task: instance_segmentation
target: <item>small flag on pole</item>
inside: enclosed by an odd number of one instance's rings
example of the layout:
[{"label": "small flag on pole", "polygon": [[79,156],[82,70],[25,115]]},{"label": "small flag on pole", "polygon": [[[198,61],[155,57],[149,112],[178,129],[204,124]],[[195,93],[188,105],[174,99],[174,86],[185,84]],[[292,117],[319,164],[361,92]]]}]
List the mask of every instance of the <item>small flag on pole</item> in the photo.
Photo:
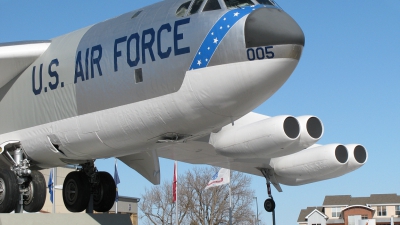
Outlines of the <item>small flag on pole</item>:
[{"label": "small flag on pole", "polygon": [[48,187],[50,196],[50,200],[53,204],[53,169],[50,169],[50,173],[48,183]]},{"label": "small flag on pole", "polygon": [[115,200],[117,203],[119,199],[118,190],[118,185],[120,182],[120,180],[118,174],[117,165],[115,160],[115,168],[114,175],[114,179],[116,186],[116,195]]},{"label": "small flag on pole", "polygon": [[174,166],[174,170],[173,185],[173,202],[176,202],[177,198],[177,161],[175,161]]},{"label": "small flag on pole", "polygon": [[214,187],[230,183],[230,171],[229,169],[221,168],[212,178],[209,182],[205,188],[206,189],[213,187]]}]

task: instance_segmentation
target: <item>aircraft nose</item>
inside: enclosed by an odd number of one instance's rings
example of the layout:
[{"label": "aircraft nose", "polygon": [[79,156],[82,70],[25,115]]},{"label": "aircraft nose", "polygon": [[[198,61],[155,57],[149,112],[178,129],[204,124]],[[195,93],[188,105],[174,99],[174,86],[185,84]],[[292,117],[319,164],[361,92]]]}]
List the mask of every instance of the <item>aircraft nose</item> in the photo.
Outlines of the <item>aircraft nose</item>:
[{"label": "aircraft nose", "polygon": [[254,11],[250,14],[246,20],[245,25],[245,32],[246,48],[275,45],[296,44],[304,46],[305,42],[304,34],[302,30],[298,24],[286,13],[282,10],[274,8],[261,8]]}]

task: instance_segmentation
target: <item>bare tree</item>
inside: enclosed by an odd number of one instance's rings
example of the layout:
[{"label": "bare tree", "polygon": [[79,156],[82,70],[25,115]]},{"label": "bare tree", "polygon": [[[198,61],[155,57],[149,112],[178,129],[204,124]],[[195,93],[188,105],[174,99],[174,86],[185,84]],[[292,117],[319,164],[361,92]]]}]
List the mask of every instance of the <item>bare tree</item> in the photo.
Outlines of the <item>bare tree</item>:
[{"label": "bare tree", "polygon": [[[147,219],[146,224],[162,225],[175,224],[175,205],[172,198],[172,182],[168,182],[164,181],[161,186],[154,186],[149,190],[145,188],[145,193],[142,197],[142,201],[139,203],[139,207]],[[188,211],[188,207],[185,207],[185,202],[179,202],[180,207],[179,214],[179,224],[186,224],[182,223],[185,218]],[[179,192],[177,196],[181,196],[181,192],[178,188]],[[182,201],[180,197],[179,197],[178,201]],[[177,179],[182,179],[182,176]]]},{"label": "bare tree", "polygon": [[[211,167],[196,167],[194,170],[188,171],[178,179],[179,224],[202,225],[210,225],[229,224],[229,210],[230,206],[229,191],[229,185],[214,187],[204,191],[204,189],[213,175],[218,172],[219,168]],[[147,220],[147,224],[175,224],[175,207],[172,203],[172,182],[165,182],[160,186],[153,186],[150,191],[146,190],[144,195],[142,195],[142,200],[139,206]],[[251,208],[252,200],[253,202],[254,191],[250,189],[250,184],[251,180],[250,176],[237,172],[231,172],[231,178],[232,208],[232,223],[242,225],[253,224],[253,217],[254,213]]]}]

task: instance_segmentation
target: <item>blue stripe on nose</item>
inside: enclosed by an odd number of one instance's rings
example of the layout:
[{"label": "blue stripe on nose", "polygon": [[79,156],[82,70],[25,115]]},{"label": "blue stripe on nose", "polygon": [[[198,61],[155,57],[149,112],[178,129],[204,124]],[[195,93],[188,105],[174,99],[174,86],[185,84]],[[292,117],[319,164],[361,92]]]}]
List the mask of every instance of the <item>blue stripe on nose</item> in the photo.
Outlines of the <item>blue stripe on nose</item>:
[{"label": "blue stripe on nose", "polygon": [[196,54],[193,60],[189,70],[199,69],[207,67],[208,64],[220,43],[229,31],[240,19],[254,11],[259,8],[266,7],[263,5],[255,5],[246,7],[230,10],[219,19],[212,28],[207,35]]}]

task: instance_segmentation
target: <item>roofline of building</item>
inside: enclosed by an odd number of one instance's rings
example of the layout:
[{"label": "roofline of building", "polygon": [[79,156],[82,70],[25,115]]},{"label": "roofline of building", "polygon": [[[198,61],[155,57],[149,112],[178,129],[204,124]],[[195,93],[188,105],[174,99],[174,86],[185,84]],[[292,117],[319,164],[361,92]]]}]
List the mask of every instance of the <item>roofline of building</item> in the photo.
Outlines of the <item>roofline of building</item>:
[{"label": "roofline of building", "polygon": [[119,196],[119,198],[128,199],[128,200],[132,200],[132,202],[136,203],[140,202],[141,199],[139,198],[133,197],[123,196]]},{"label": "roofline of building", "polygon": [[376,210],[368,206],[362,205],[350,205],[352,206],[348,206],[342,210],[342,212],[348,209],[356,207],[360,207],[373,211],[374,211]]},{"label": "roofline of building", "polygon": [[379,204],[371,204],[367,203],[367,205],[372,206],[393,206],[400,205],[400,203],[393,203]]},{"label": "roofline of building", "polygon": [[328,217],[317,209],[315,209],[304,218],[307,219],[315,212],[315,211],[321,215],[322,215],[327,221]]}]

